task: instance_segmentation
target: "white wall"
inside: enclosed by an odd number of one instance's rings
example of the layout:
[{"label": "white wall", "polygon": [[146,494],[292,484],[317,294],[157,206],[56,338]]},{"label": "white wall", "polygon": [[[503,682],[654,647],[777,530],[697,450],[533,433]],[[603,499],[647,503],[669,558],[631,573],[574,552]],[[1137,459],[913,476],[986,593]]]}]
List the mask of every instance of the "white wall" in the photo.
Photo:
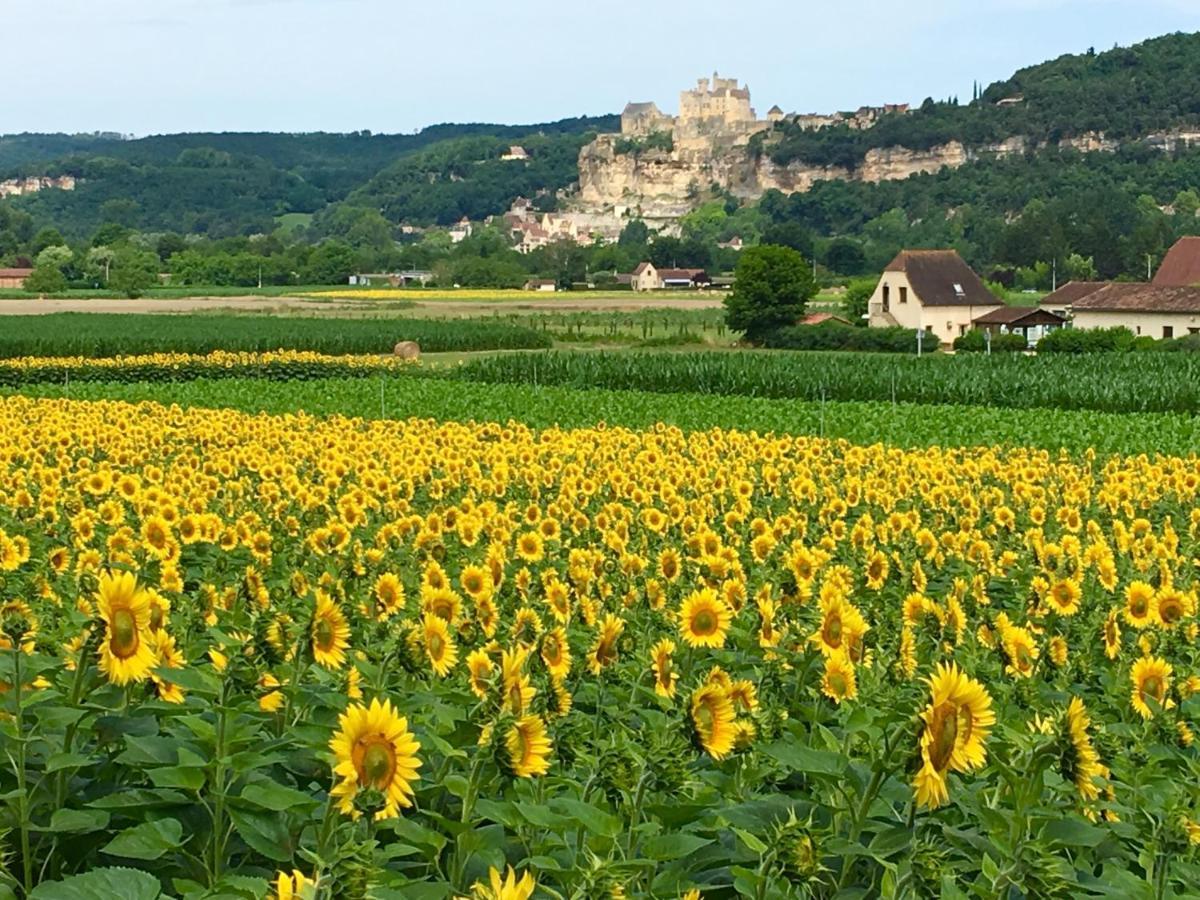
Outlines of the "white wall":
[{"label": "white wall", "polygon": [[1129,328],[1133,333],[1160,339],[1164,337],[1164,326],[1173,327],[1173,337],[1181,337],[1193,332],[1200,333],[1200,313],[1165,313],[1118,311],[1076,310],[1073,316],[1072,327],[1080,329],[1108,328],[1122,326]]}]

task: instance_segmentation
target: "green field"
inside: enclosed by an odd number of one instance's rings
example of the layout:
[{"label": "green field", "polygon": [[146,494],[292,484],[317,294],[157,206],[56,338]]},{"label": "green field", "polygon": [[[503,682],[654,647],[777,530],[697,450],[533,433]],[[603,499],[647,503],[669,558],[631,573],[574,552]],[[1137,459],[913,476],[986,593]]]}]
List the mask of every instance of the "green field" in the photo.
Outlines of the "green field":
[{"label": "green field", "polygon": [[1146,452],[1188,455],[1200,446],[1200,418],[1169,414],[1111,414],[1085,411],[997,409],[984,407],[878,403],[818,402],[680,393],[674,394],[542,386],[467,383],[409,375],[380,375],[373,378],[317,378],[303,382],[281,383],[258,379],[200,380],[170,384],[134,383],[37,384],[3,391],[31,396],[82,399],[116,399],[283,414],[300,411],[317,416],[340,415],[370,418],[428,418],[440,420],[519,421],[534,427],[589,427],[599,422],[630,428],[647,428],[661,422],[690,431],[724,428],[791,434],[811,434],[866,444],[879,442],[905,447],[931,446],[1024,445],[1046,449],[1131,454]]}]

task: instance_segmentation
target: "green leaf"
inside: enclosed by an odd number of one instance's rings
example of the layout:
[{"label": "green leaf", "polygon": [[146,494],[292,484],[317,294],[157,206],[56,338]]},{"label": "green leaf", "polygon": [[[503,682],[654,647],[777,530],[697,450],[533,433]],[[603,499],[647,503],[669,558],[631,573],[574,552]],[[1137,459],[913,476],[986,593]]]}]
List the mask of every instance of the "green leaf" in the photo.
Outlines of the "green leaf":
[{"label": "green leaf", "polygon": [[97,869],[56,882],[46,882],[39,885],[29,894],[29,900],[97,900],[101,898],[120,898],[124,900],[158,900],[162,896],[161,885],[151,874],[137,870],[119,867]]},{"label": "green leaf", "polygon": [[712,843],[711,839],[688,833],[677,832],[668,834],[660,835],[650,838],[642,845],[642,852],[649,858],[655,860],[673,860],[686,857],[700,848]]},{"label": "green leaf", "polygon": [[92,759],[86,755],[78,753],[57,753],[46,759],[45,772],[51,773],[70,768],[81,768],[93,763]]},{"label": "green leaf", "polygon": [[762,854],[768,851],[768,845],[755,835],[749,832],[739,828],[731,829],[736,833],[743,843],[753,852]]},{"label": "green leaf", "polygon": [[622,823],[617,817],[594,806],[572,798],[557,798],[550,802],[553,807],[562,810],[564,814],[568,815],[578,824],[597,836],[613,838],[622,832]]},{"label": "green leaf", "polygon": [[280,862],[286,862],[292,859],[294,850],[285,817],[264,813],[253,812],[238,808],[230,808],[230,816],[240,837],[254,850],[272,860]]},{"label": "green leaf", "polygon": [[554,813],[544,805],[526,802],[517,802],[513,805],[523,818],[532,825],[542,828],[557,830],[565,830],[572,822],[572,818]]},{"label": "green leaf", "polygon": [[1071,847],[1095,847],[1105,840],[1108,835],[1105,830],[1080,819],[1067,818],[1050,821],[1042,831],[1042,835],[1057,843]]},{"label": "green leaf", "polygon": [[264,780],[247,785],[239,797],[248,803],[273,811],[282,811],[295,808],[311,807],[318,803],[317,799],[306,793],[280,784],[274,781]]},{"label": "green leaf", "polygon": [[801,745],[784,741],[778,741],[762,748],[763,753],[790,769],[805,773],[823,775],[839,775],[846,769],[847,760],[839,754],[828,751],[817,750]]},{"label": "green leaf", "polygon": [[156,860],[169,851],[180,848],[183,829],[179,821],[172,818],[165,818],[141,824],[123,831],[102,848],[102,852],[112,855],[145,860]]},{"label": "green leaf", "polygon": [[197,791],[205,784],[205,772],[199,768],[180,766],[167,766],[156,768],[150,768],[146,770],[146,775],[155,786],[161,788],[174,788]]},{"label": "green leaf", "polygon": [[52,816],[47,830],[56,833],[83,833],[101,830],[108,826],[110,816],[106,811],[91,809],[69,809],[63,808],[55,811]]}]

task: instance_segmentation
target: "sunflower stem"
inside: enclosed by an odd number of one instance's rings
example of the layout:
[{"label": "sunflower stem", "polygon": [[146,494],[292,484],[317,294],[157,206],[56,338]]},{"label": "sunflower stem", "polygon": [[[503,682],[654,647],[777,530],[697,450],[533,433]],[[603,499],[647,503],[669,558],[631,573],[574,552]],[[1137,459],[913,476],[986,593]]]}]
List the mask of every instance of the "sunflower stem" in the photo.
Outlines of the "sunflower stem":
[{"label": "sunflower stem", "polygon": [[14,687],[15,721],[17,735],[16,758],[16,772],[18,788],[18,814],[24,890],[25,896],[31,892],[33,885],[33,860],[31,855],[29,805],[26,765],[27,750],[23,719],[22,652],[19,641],[14,641],[12,652],[14,656]]}]

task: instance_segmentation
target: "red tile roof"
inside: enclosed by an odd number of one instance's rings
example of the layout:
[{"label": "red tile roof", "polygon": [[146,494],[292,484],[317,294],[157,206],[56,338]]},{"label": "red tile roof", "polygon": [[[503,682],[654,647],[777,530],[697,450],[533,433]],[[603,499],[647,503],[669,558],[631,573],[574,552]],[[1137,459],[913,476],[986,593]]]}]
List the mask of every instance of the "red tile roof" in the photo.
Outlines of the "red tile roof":
[{"label": "red tile roof", "polygon": [[1173,245],[1164,258],[1155,275],[1152,284],[1159,286],[1185,286],[1200,285],[1200,236],[1186,236],[1181,238]]},{"label": "red tile roof", "polygon": [[838,315],[826,312],[815,312],[807,315],[801,320],[799,324],[804,325],[817,325],[831,320],[839,323],[848,325],[852,323]]},{"label": "red tile roof", "polygon": [[9,278],[22,278],[27,277],[32,274],[33,268],[0,268],[0,277]]},{"label": "red tile roof", "polygon": [[1004,306],[973,319],[974,324],[985,325],[1011,325],[1019,323],[1023,325],[1056,324],[1060,325],[1066,322],[1065,318],[1048,309],[1032,307]]},{"label": "red tile roof", "polygon": [[1200,287],[1168,286],[1140,283],[1110,283],[1085,295],[1071,304],[1072,310],[1157,312],[1168,313],[1200,313]]},{"label": "red tile roof", "polygon": [[1039,304],[1044,307],[1063,307],[1072,306],[1082,298],[1107,286],[1109,282],[1070,281],[1042,299]]}]

